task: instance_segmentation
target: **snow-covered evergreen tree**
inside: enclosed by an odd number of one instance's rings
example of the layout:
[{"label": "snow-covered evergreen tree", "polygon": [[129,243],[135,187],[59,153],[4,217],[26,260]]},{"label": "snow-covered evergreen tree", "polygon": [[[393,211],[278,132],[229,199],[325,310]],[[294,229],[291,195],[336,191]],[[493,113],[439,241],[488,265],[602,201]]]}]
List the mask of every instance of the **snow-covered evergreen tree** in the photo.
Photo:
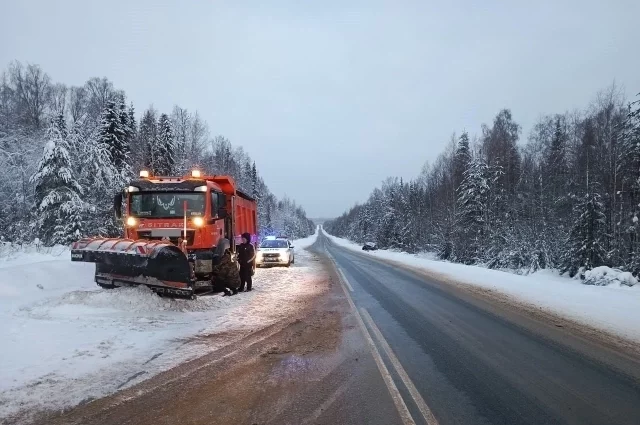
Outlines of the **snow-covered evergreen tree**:
[{"label": "snow-covered evergreen tree", "polygon": [[249,195],[251,193],[252,185],[252,173],[251,162],[248,157],[244,162],[242,173],[242,177],[239,183],[242,189],[241,190]]},{"label": "snow-covered evergreen tree", "polygon": [[74,174],[71,164],[71,158],[69,152],[69,146],[63,135],[67,133],[59,114],[52,121],[46,133],[44,152],[38,166],[37,172],[30,179],[35,188],[36,206],[36,232],[45,244],[67,244],[83,235],[83,220],[84,204],[81,197],[83,191]]},{"label": "snow-covered evergreen tree", "polygon": [[251,196],[258,201],[259,201],[260,197],[259,190],[257,170],[255,161],[254,161],[251,168]]},{"label": "snow-covered evergreen tree", "polygon": [[486,236],[486,212],[489,189],[488,174],[488,168],[482,157],[477,156],[471,160],[463,174],[463,180],[458,189],[457,194],[456,223],[456,236],[455,257],[458,261],[468,264],[482,261],[482,242]]},{"label": "snow-covered evergreen tree", "polygon": [[128,124],[129,126],[128,131],[129,135],[130,145],[131,146],[137,135],[137,124],[135,116],[135,109],[133,103],[131,103],[129,107],[127,112],[128,118]]},{"label": "snow-covered evergreen tree", "polygon": [[131,126],[129,120],[129,116],[124,95],[116,97],[119,116],[121,124],[124,134],[124,141],[129,148],[131,132]]},{"label": "snow-covered evergreen tree", "polygon": [[126,151],[126,161],[129,168],[131,167],[132,163],[132,154],[131,156],[132,147],[135,143],[136,132],[137,132],[134,107],[132,103],[128,109],[125,102],[124,94],[123,96],[119,98],[120,119],[124,133],[124,144]]},{"label": "snow-covered evergreen tree", "polygon": [[174,134],[175,157],[176,163],[175,169],[178,174],[182,174],[188,172],[189,166],[191,162],[188,157],[188,148],[190,131],[190,126],[192,118],[191,114],[187,110],[176,105],[173,110],[171,116],[171,121]]},{"label": "snow-covered evergreen tree", "polygon": [[156,115],[156,111],[152,108],[145,111],[141,120],[137,139],[138,153],[140,158],[141,166],[149,170],[153,170],[155,169],[158,156],[157,147],[158,149],[158,129]]},{"label": "snow-covered evergreen tree", "polygon": [[85,135],[78,128],[70,133],[69,142],[71,146],[75,146],[74,150],[79,153],[76,170],[77,175],[85,192],[83,198],[85,202],[87,212],[85,220],[88,235],[119,236],[121,232],[120,224],[114,217],[111,200],[114,194],[126,185],[122,175],[115,167],[111,161],[108,146],[101,142],[99,138],[91,134]]},{"label": "snow-covered evergreen tree", "polygon": [[168,176],[173,174],[176,165],[175,156],[174,136],[170,120],[167,114],[161,114],[158,124],[157,155],[153,170],[155,174],[160,175]]},{"label": "snow-covered evergreen tree", "polygon": [[99,134],[99,142],[106,146],[112,163],[116,170],[124,176],[128,175],[129,159],[129,147],[127,141],[127,133],[126,122],[123,124],[123,117],[128,116],[123,111],[119,103],[114,100],[109,100],[106,104],[105,108],[102,113]]},{"label": "snow-covered evergreen tree", "polygon": [[606,218],[603,211],[604,207],[597,189],[597,185],[591,185],[589,192],[585,195],[576,207],[576,220],[566,244],[566,249],[562,264],[561,271],[573,277],[581,270],[589,270],[604,264],[607,254],[604,243]]},{"label": "snow-covered evergreen tree", "polygon": [[58,130],[59,131],[62,138],[62,139],[66,139],[68,135],[67,127],[66,125],[66,121],[63,113],[58,113],[54,116],[53,120],[55,121],[54,125]]},{"label": "snow-covered evergreen tree", "polygon": [[456,149],[454,161],[454,188],[457,190],[464,178],[464,174],[469,168],[470,163],[472,159],[468,135],[465,131],[460,137]]},{"label": "snow-covered evergreen tree", "polygon": [[[91,78],[83,86],[66,88],[63,84],[52,84],[50,78],[36,65],[21,66],[17,63],[4,72],[0,72],[0,196],[7,201],[0,208],[0,227],[4,241],[24,241],[39,237],[47,243],[54,239],[53,235],[77,233],[66,227],[71,223],[81,223],[80,235],[116,236],[121,234],[122,223],[114,219],[112,208],[113,195],[127,184],[130,174],[125,167],[115,168],[121,164],[133,165],[137,170],[146,164],[152,170],[156,169],[155,162],[163,157],[158,151],[158,115],[152,108],[143,114],[137,137],[133,106],[125,108],[124,95],[107,78]],[[288,202],[279,202],[253,168],[249,171],[245,164],[253,164],[248,155],[221,136],[212,143],[206,122],[195,112],[191,114],[185,111],[185,119],[181,128],[182,156],[178,169],[174,168],[172,173],[188,170],[194,165],[218,174],[231,174],[238,181],[243,177],[243,188],[249,193],[259,193],[259,215],[261,229],[269,228],[278,233],[284,231],[272,224],[277,220],[285,228],[295,232],[291,237],[306,237],[313,229],[300,207],[294,207]],[[64,141],[68,146],[68,169],[75,178],[68,183],[72,189],[76,181],[84,190],[79,207],[71,212],[81,211],[82,219],[56,219],[50,209],[41,213],[39,207],[50,192],[49,200],[56,197],[57,192],[47,186],[57,180],[46,177],[49,169],[41,163],[46,158],[56,158]],[[55,114],[54,119],[61,142],[48,143],[47,118],[53,111],[63,111],[66,115]],[[130,161],[122,154],[122,147],[131,147]],[[65,115],[74,124],[66,134]],[[44,227],[48,236],[38,234]],[[32,186],[29,179],[33,176],[37,176]],[[63,202],[66,213],[70,202]],[[46,143],[47,149],[45,157],[41,158]]]},{"label": "snow-covered evergreen tree", "polygon": [[640,213],[640,100],[637,100],[629,105],[627,116],[620,129],[620,141],[621,147],[619,172],[621,172],[623,184],[622,189],[619,193],[623,195],[621,209],[625,208],[625,213],[621,213],[620,221],[621,233],[627,235],[628,243],[623,256],[627,269],[635,275],[640,277],[640,225],[639,221]]},{"label": "snow-covered evergreen tree", "polygon": [[569,231],[571,225],[570,221],[572,210],[569,194],[569,185],[568,148],[567,144],[568,138],[565,128],[565,119],[561,116],[555,116],[553,122],[553,132],[550,143],[543,153],[541,168],[542,173],[539,177],[540,192],[542,205],[539,210],[542,225],[539,230],[549,242],[550,253],[551,258],[559,259],[565,248],[558,242],[564,239]]}]

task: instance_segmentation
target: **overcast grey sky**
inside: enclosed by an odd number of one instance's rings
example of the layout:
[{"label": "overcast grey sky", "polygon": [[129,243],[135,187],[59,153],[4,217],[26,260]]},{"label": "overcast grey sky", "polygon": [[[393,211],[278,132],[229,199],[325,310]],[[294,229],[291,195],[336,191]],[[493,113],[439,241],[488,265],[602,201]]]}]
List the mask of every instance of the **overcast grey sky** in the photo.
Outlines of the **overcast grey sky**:
[{"label": "overcast grey sky", "polygon": [[287,194],[304,206],[310,216],[334,216],[366,197],[387,176],[416,177],[425,161],[432,161],[443,149],[453,131],[478,134],[482,122],[489,123],[500,109],[508,106],[524,130],[523,139],[540,114],[561,112],[584,106],[614,80],[625,88],[629,97],[640,91],[639,17],[640,1],[492,1],[324,1],[320,2],[278,1],[94,1],[4,0],[1,8],[4,18],[0,30],[0,63],[4,68],[12,59],[40,64],[54,81],[79,86],[92,76],[106,76],[134,102],[139,113],[151,103],[159,110],[169,112],[174,104],[202,113],[214,134],[221,134],[250,152],[269,187],[279,196]]}]

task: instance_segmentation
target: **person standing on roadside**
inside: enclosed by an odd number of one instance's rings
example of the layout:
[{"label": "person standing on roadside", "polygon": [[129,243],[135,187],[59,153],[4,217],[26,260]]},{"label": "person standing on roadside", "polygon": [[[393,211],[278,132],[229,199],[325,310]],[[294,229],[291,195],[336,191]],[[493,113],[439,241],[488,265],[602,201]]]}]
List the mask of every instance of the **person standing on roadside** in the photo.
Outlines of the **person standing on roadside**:
[{"label": "person standing on roadside", "polygon": [[245,284],[247,292],[252,290],[252,277],[254,270],[255,249],[251,243],[251,235],[248,233],[242,233],[242,243],[237,247],[238,255],[238,261],[240,266],[239,273],[241,281],[239,291],[241,292],[245,290]]}]

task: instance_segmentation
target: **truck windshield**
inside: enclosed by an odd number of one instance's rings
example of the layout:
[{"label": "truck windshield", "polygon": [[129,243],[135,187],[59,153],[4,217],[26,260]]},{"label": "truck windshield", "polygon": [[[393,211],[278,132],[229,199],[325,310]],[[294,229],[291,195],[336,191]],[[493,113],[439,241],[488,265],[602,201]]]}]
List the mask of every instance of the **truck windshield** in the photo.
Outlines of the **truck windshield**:
[{"label": "truck windshield", "polygon": [[157,192],[140,192],[131,194],[131,215],[135,217],[166,218],[176,218],[185,216],[184,205],[186,200],[186,215],[190,217],[195,216],[204,216],[205,210],[205,193],[199,193],[179,192],[175,193]]}]

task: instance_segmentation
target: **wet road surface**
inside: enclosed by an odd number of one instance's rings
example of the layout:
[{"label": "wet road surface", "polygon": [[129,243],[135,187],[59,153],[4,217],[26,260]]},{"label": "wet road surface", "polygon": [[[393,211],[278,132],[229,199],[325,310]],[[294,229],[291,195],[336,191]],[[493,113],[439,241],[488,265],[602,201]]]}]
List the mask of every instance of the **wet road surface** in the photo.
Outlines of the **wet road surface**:
[{"label": "wet road surface", "polygon": [[[99,425],[221,424],[228,425],[295,425],[316,424],[399,425],[403,423],[365,339],[330,263],[323,250],[315,248],[317,254],[301,259],[294,267],[307,267],[303,260],[321,262],[324,273],[300,283],[323,287],[322,293],[309,300],[306,307],[293,316],[269,326],[217,351],[179,366],[110,396],[61,412],[35,412],[35,418],[22,417],[9,420],[7,424],[74,425],[86,424]],[[199,344],[206,338],[218,338],[216,334],[199,337]],[[270,273],[277,277],[278,269]]]},{"label": "wet road surface", "polygon": [[[321,235],[318,242],[333,259],[346,282],[345,288],[373,340],[414,423],[476,424],[640,424],[640,387],[636,360],[615,353],[583,339],[573,344],[573,337],[549,326],[518,323],[468,301],[422,275],[381,261],[365,253],[361,254],[337,246]],[[596,358],[607,359],[607,364],[600,362]]]}]

